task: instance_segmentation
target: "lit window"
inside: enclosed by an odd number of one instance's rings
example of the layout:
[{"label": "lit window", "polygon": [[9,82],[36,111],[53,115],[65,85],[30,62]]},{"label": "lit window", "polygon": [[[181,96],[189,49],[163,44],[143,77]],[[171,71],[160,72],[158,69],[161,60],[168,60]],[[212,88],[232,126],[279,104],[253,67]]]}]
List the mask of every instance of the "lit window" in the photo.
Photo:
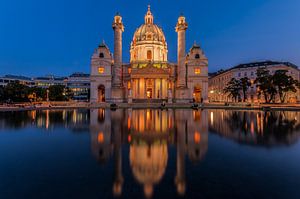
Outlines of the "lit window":
[{"label": "lit window", "polygon": [[128,69],[128,73],[131,74],[131,70],[133,69],[129,68]]},{"label": "lit window", "polygon": [[105,73],[104,72],[104,67],[99,67],[98,69],[98,73],[101,74]]},{"label": "lit window", "polygon": [[131,88],[131,82],[129,80],[127,84],[128,90],[132,89]]},{"label": "lit window", "polygon": [[152,59],[152,52],[153,51],[149,50],[147,52],[147,59],[150,60]]},{"label": "lit window", "polygon": [[198,75],[202,72],[201,71],[200,68],[195,68],[194,71],[195,74]]}]

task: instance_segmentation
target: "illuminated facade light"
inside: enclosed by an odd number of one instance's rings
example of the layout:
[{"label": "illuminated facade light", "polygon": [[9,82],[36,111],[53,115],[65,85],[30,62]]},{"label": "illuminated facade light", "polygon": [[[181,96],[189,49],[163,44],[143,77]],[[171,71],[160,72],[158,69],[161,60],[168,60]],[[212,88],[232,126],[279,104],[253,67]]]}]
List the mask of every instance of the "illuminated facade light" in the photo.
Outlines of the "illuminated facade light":
[{"label": "illuminated facade light", "polygon": [[197,75],[201,74],[201,69],[199,68],[195,68],[194,71],[195,74]]},{"label": "illuminated facade light", "polygon": [[98,72],[99,74],[103,74],[105,70],[104,71],[104,67],[98,67]]}]

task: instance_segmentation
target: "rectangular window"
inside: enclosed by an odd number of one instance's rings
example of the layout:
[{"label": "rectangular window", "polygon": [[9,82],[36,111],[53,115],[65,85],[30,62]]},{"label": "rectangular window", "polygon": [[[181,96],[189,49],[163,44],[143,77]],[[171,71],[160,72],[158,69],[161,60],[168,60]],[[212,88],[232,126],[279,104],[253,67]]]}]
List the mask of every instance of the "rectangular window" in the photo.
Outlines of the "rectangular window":
[{"label": "rectangular window", "polygon": [[152,60],[152,52],[153,51],[149,50],[147,52],[147,58],[148,60]]},{"label": "rectangular window", "polygon": [[98,72],[99,74],[103,74],[104,72],[104,67],[98,67]]},{"label": "rectangular window", "polygon": [[129,80],[127,83],[128,90],[132,89],[131,88],[131,82]]},{"label": "rectangular window", "polygon": [[131,70],[132,70],[129,66],[128,70],[128,74],[131,74]]},{"label": "rectangular window", "polygon": [[201,71],[200,68],[195,68],[194,71],[195,74],[198,75],[202,72]]}]

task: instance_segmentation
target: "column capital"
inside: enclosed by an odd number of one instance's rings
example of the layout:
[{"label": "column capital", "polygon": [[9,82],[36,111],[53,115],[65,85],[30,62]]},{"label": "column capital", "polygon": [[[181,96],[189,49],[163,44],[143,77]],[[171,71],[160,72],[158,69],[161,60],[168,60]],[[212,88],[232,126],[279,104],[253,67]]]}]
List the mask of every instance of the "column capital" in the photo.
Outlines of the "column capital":
[{"label": "column capital", "polygon": [[124,26],[122,20],[122,16],[121,18],[120,14],[117,13],[114,18],[113,25],[112,23],[112,27],[115,31],[115,29],[120,29],[123,33],[124,31]]},{"label": "column capital", "polygon": [[185,18],[184,16],[180,16],[178,19],[175,29],[176,32],[178,32],[183,30],[184,32],[188,27],[188,25],[186,21],[185,22]]}]

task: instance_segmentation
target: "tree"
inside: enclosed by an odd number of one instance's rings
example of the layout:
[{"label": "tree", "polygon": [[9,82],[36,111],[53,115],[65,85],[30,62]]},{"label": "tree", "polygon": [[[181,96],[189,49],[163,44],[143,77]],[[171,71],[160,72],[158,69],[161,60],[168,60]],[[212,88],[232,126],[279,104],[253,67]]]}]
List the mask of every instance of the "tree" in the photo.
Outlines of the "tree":
[{"label": "tree", "polygon": [[273,78],[273,83],[277,90],[281,103],[284,103],[286,96],[287,93],[290,92],[297,92],[297,90],[296,88],[298,84],[298,81],[294,80],[292,76],[287,75],[288,70],[278,70],[274,73]]},{"label": "tree", "polygon": [[236,100],[240,98],[240,92],[242,89],[240,83],[240,81],[234,78],[232,78],[227,84],[223,91],[226,93],[228,93],[228,96],[231,96],[234,100],[236,102],[238,101]]},{"label": "tree", "polygon": [[30,88],[29,89],[29,95],[32,96],[34,102],[35,101],[41,101],[46,99],[46,90],[45,88],[37,87],[32,87]]},{"label": "tree", "polygon": [[49,92],[49,97],[50,101],[66,101],[70,99],[73,95],[73,94],[69,88],[67,88],[63,85],[53,85],[48,88]]},{"label": "tree", "polygon": [[256,85],[258,89],[258,96],[264,95],[265,101],[267,103],[269,103],[274,100],[276,95],[277,91],[273,83],[273,79],[271,74],[270,76],[270,71],[265,68],[258,68],[257,71],[257,77],[255,80]]},{"label": "tree", "polygon": [[248,77],[244,77],[239,80],[239,81],[241,88],[241,89],[243,93],[243,102],[245,102],[247,98],[247,91],[248,89],[251,85],[251,83]]},{"label": "tree", "polygon": [[4,87],[2,86],[0,86],[0,102],[4,101]]},{"label": "tree", "polygon": [[14,102],[27,102],[29,101],[28,97],[29,87],[25,85],[21,84],[18,82],[12,82],[14,83],[9,83],[5,86],[4,91],[4,100],[10,100]]}]

